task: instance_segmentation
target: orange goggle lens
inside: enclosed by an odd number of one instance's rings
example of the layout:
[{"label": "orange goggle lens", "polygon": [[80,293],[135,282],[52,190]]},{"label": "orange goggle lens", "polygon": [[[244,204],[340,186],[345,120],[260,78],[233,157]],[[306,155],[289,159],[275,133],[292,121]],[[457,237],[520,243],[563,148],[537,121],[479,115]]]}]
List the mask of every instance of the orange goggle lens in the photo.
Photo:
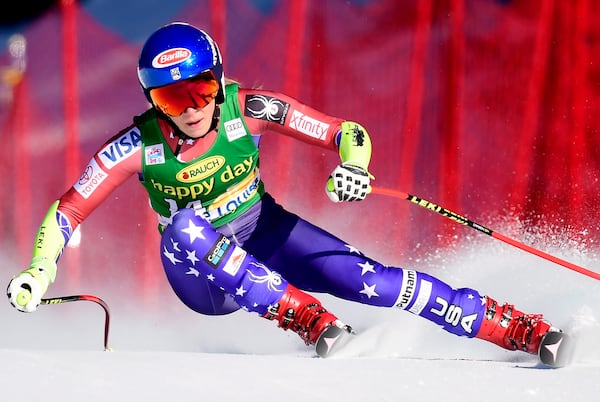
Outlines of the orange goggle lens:
[{"label": "orange goggle lens", "polygon": [[203,108],[216,98],[219,87],[218,83],[212,74],[207,73],[172,84],[162,87],[151,89],[149,93],[154,104],[164,113],[170,116],[176,117],[182,114],[188,107],[197,108]]}]

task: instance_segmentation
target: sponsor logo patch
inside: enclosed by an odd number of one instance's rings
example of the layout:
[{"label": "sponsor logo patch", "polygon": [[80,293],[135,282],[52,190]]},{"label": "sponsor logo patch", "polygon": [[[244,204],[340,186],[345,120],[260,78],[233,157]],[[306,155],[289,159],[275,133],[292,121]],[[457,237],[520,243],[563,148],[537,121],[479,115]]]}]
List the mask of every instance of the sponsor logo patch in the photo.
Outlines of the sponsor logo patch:
[{"label": "sponsor logo patch", "polygon": [[225,160],[223,156],[217,155],[199,161],[192,164],[179,171],[176,175],[176,179],[180,182],[189,183],[197,182],[212,175],[224,166]]},{"label": "sponsor logo patch", "polygon": [[164,51],[155,56],[151,63],[154,68],[165,68],[182,62],[190,58],[192,53],[189,49],[185,48],[173,48]]},{"label": "sponsor logo patch", "polygon": [[404,309],[409,305],[413,298],[416,288],[417,273],[413,270],[404,269],[403,272],[402,283],[399,295],[397,300],[395,306],[399,308]]},{"label": "sponsor logo patch", "polygon": [[231,120],[224,123],[224,127],[229,141],[230,142],[242,137],[247,134],[246,130],[240,118],[235,119]]},{"label": "sponsor logo patch", "polygon": [[231,275],[231,276],[235,276],[239,270],[247,254],[244,250],[239,247],[234,247],[232,253],[227,262],[223,268],[223,271]]},{"label": "sponsor logo patch", "polygon": [[431,282],[424,280],[420,280],[420,286],[416,301],[411,307],[409,311],[417,315],[421,315],[420,314],[426,306],[429,301],[432,291],[433,286]]},{"label": "sponsor logo patch", "polygon": [[182,78],[182,75],[178,65],[169,70],[171,77],[174,80],[178,80]]},{"label": "sponsor logo patch", "polygon": [[104,147],[98,154],[101,161],[106,168],[110,169],[119,163],[132,155],[135,151],[141,147],[141,134],[138,128],[135,127],[125,133]]},{"label": "sponsor logo patch", "polygon": [[81,176],[78,180],[73,187],[83,198],[88,199],[95,190],[108,176],[106,172],[102,170],[96,160],[92,158],[92,159],[85,168]]},{"label": "sponsor logo patch", "polygon": [[255,94],[256,95],[246,95],[245,102],[244,115],[249,117],[274,122],[284,126],[286,117],[288,113],[290,104],[274,97]]},{"label": "sponsor logo patch", "polygon": [[144,150],[145,156],[145,161],[146,165],[153,165],[164,164],[165,162],[164,148],[163,144],[154,144],[156,145],[146,146]]},{"label": "sponsor logo patch", "polygon": [[[168,195],[170,198],[175,197],[180,200],[187,198],[193,200],[197,200],[202,194],[207,195],[212,192],[216,181],[215,176],[208,176],[203,180],[198,180],[194,183],[186,183],[185,185],[175,186],[152,179],[151,184],[156,190]],[[218,178],[222,183],[227,183],[235,180],[236,178],[250,174],[254,167],[254,161],[252,155],[237,165],[226,165],[219,171]],[[184,172],[189,172],[189,167],[178,172],[177,177]]]},{"label": "sponsor logo patch", "polygon": [[294,109],[288,126],[302,133],[320,140],[325,140],[326,133],[330,125],[310,117]]},{"label": "sponsor logo patch", "polygon": [[231,245],[230,241],[224,236],[220,235],[215,244],[211,247],[207,253],[203,258],[205,262],[214,268],[217,268],[221,263],[223,259]]},{"label": "sponsor logo patch", "polygon": [[241,205],[256,194],[260,181],[260,176],[258,173],[258,168],[255,171],[242,181],[228,188],[226,192],[217,197],[208,207],[203,210],[203,217],[210,222],[211,222],[223,216],[233,212]]}]

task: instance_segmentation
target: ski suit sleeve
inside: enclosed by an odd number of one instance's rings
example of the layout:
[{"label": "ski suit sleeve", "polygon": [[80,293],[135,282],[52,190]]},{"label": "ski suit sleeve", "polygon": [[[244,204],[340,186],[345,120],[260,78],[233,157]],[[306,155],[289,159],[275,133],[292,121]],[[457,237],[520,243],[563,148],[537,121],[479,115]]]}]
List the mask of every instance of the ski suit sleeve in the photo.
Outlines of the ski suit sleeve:
[{"label": "ski suit sleeve", "polygon": [[[32,259],[29,268],[14,277],[10,282],[7,289],[7,295],[12,305],[19,310],[25,312],[35,311],[48,287],[56,278],[58,260],[77,226],[121,184],[134,173],[141,171],[141,158],[133,155],[140,155],[139,131],[135,126],[131,126],[109,139],[94,155],[84,168],[82,174],[72,187],[50,206],[36,234]],[[130,140],[129,147],[110,160],[110,164],[104,164],[102,154],[124,142],[124,138]],[[90,179],[95,179],[92,185],[81,185]],[[117,155],[116,151],[109,155]],[[98,176],[90,177],[90,173]]]},{"label": "ski suit sleeve", "polygon": [[296,99],[277,92],[255,89],[246,89],[241,88],[238,92],[239,100],[246,124],[253,135],[259,135],[266,131],[273,131],[299,140],[311,144],[339,151],[341,162],[334,170],[326,182],[325,190],[330,199],[335,202],[346,201],[358,201],[364,199],[371,191],[370,180],[375,178],[368,172],[372,149],[371,139],[366,129],[358,123],[327,115],[304,104]]},{"label": "ski suit sleeve", "polygon": [[255,89],[240,88],[238,92],[238,99],[245,123],[253,135],[259,135],[268,131],[290,137],[308,144],[330,149],[337,150],[336,135],[340,132],[343,119],[327,115],[306,105],[294,98],[278,92]]}]

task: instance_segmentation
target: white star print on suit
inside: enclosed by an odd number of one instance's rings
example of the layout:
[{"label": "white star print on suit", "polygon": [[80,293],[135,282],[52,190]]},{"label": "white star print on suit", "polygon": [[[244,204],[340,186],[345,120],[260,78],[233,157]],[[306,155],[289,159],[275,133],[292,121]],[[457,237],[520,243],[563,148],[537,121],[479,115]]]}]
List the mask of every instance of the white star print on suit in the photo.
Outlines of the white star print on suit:
[{"label": "white star print on suit", "polygon": [[188,227],[183,229],[181,229],[181,231],[189,235],[190,239],[190,243],[194,243],[194,240],[199,239],[203,240],[206,239],[202,232],[205,228],[202,226],[196,226],[192,220],[188,220]]},{"label": "white star print on suit", "polygon": [[359,293],[365,294],[369,299],[374,296],[379,296],[375,291],[376,284],[371,285],[373,286],[368,286],[367,284],[363,282],[363,291],[362,289]]},{"label": "white star print on suit", "polygon": [[182,261],[176,258],[174,253],[173,252],[169,252],[165,246],[164,248],[163,255],[168,259],[170,260],[173,265],[176,265],[176,263],[182,262]]},{"label": "white star print on suit", "polygon": [[358,263],[358,267],[359,265],[362,269],[361,276],[363,276],[368,272],[375,273],[374,265],[369,262],[370,261],[366,261],[363,263]]}]

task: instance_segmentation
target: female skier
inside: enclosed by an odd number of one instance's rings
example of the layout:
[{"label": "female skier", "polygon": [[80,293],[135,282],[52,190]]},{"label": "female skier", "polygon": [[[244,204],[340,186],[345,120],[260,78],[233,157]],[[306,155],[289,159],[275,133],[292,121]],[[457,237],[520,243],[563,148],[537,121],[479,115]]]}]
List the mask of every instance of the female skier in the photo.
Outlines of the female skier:
[{"label": "female skier", "polygon": [[389,267],[359,252],[356,248],[278,205],[265,189],[259,170],[259,144],[262,133],[269,131],[339,152],[341,163],[333,169],[324,188],[331,201],[362,201],[370,191],[371,140],[365,128],[356,122],[329,116],[281,93],[240,87],[236,82],[225,82],[220,51],[210,36],[192,25],[176,22],[161,27],[148,38],[139,56],[138,79],[151,108],[133,119],[133,123],[103,144],[90,160],[79,180],[51,205],[37,232],[31,265],[11,280],[6,291],[11,304],[22,312],[34,312],[57,273],[57,262],[74,229],[120,185],[135,173],[147,191],[151,206],[158,215],[161,260],[171,287],[184,304],[196,312],[209,315],[225,315],[240,308],[276,322],[282,329],[296,332],[307,345],[316,345],[318,355],[326,356],[334,340],[352,331],[308,292],[324,292],[343,299],[376,306],[393,307],[419,315],[455,335],[486,340],[506,349],[538,354],[542,338],[548,333],[562,333],[539,315],[525,314],[507,303],[503,304],[470,288],[456,289],[428,274],[409,269]]}]

